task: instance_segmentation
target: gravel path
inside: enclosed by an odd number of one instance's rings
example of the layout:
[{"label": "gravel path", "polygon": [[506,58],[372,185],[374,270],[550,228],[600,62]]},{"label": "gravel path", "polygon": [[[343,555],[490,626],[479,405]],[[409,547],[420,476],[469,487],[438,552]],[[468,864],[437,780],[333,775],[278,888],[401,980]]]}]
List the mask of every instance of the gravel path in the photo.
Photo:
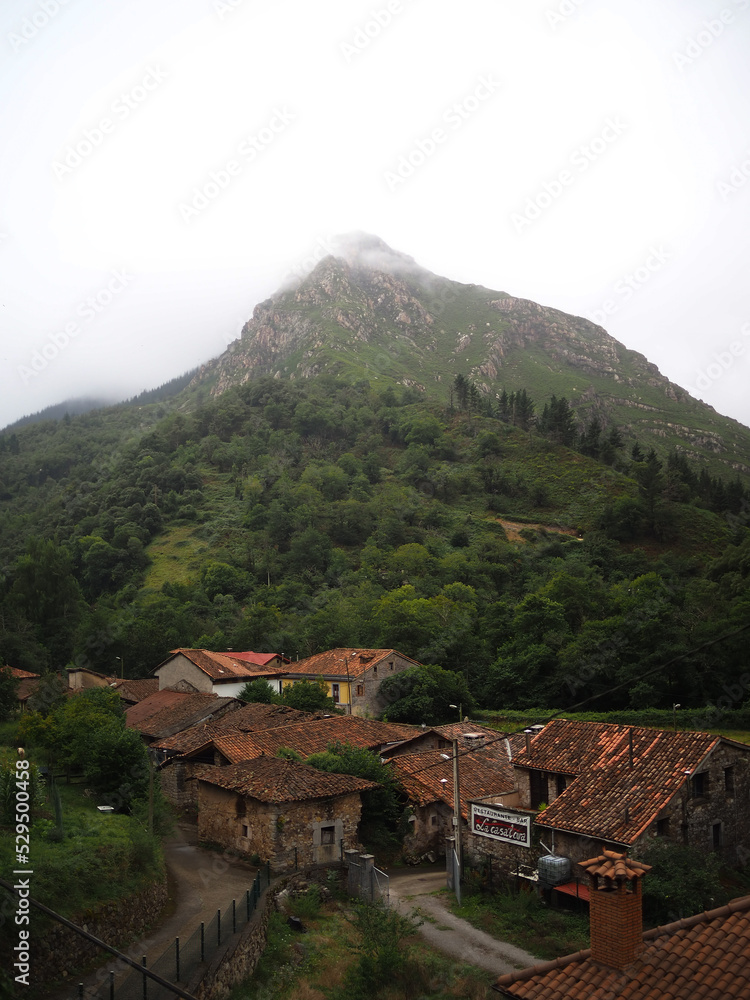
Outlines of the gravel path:
[{"label": "gravel path", "polygon": [[425,921],[418,930],[429,944],[454,958],[487,970],[499,976],[517,969],[537,964],[540,960],[524,950],[490,936],[449,911],[443,898],[435,893],[446,886],[446,874],[444,870],[431,868],[391,872],[389,885],[390,903],[406,916],[414,912]]}]

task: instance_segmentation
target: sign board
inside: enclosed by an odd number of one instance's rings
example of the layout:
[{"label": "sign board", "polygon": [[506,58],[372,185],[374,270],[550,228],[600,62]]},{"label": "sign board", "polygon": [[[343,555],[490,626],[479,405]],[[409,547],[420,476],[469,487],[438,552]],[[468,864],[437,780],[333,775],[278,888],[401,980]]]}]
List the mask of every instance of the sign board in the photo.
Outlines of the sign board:
[{"label": "sign board", "polygon": [[526,847],[531,846],[531,815],[510,810],[476,804],[472,804],[471,829],[474,834],[487,837],[504,842]]}]

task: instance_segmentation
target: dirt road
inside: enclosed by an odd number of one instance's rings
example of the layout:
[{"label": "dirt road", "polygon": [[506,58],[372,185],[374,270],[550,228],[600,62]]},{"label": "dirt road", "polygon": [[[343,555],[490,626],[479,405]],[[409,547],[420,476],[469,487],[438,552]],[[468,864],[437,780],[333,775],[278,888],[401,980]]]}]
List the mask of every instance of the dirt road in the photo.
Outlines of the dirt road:
[{"label": "dirt road", "polygon": [[492,937],[451,913],[441,898],[433,893],[446,886],[446,872],[440,869],[412,869],[390,873],[389,891],[391,904],[406,916],[415,913],[424,920],[419,931],[429,944],[456,959],[485,969],[499,976],[517,969],[537,964],[540,960],[521,949]]}]

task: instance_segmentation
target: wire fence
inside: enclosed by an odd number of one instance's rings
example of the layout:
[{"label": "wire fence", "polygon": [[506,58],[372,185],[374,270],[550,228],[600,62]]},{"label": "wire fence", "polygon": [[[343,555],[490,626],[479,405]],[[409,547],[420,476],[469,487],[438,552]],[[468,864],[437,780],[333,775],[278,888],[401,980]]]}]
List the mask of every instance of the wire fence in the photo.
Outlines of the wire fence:
[{"label": "wire fence", "polygon": [[[203,921],[184,943],[177,937],[152,964],[144,968],[165,980],[184,989],[201,965],[209,965],[218,950],[234,935],[242,931],[252,918],[263,893],[270,883],[270,866],[266,865],[256,876],[252,886],[242,897],[233,899],[222,909],[218,909],[207,922]],[[178,992],[159,983],[144,973],[133,969],[119,985],[112,974],[99,988],[80,988],[69,1000],[172,1000]]]}]

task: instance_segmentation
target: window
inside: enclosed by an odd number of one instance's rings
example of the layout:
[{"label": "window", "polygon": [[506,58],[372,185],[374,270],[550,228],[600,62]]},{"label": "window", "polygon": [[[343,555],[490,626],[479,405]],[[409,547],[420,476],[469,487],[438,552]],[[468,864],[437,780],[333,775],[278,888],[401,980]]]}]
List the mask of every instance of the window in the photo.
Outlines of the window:
[{"label": "window", "polygon": [[734,796],[735,792],[734,781],[734,766],[729,766],[724,769],[724,783],[725,791],[728,796]]},{"label": "window", "polygon": [[657,820],[657,835],[661,837],[667,837],[669,834],[669,817],[665,817]]},{"label": "window", "polygon": [[694,775],[691,782],[691,790],[693,798],[708,798],[709,780],[708,772],[701,772]]},{"label": "window", "polygon": [[431,820],[431,825],[433,826],[437,826],[437,817],[436,815],[432,815]]},{"label": "window", "polygon": [[359,683],[356,687],[356,694],[359,698],[364,696],[364,685]]},{"label": "window", "polygon": [[545,772],[530,770],[530,809],[538,809],[542,803],[547,804],[548,799],[547,776]]},{"label": "window", "polygon": [[335,826],[327,826],[325,827],[321,827],[321,845],[331,845],[335,843]]},{"label": "window", "polygon": [[559,774],[556,777],[556,794],[559,796],[565,791],[566,787],[567,780],[565,775]]},{"label": "window", "polygon": [[242,835],[245,839],[249,837],[249,826],[246,824],[242,824]]},{"label": "window", "polygon": [[389,662],[388,666],[390,671],[393,671],[394,667],[394,663],[393,662]]},{"label": "window", "polygon": [[337,683],[332,683],[332,698],[334,703],[338,704],[340,699],[340,685]]},{"label": "window", "polygon": [[373,676],[377,676],[377,666],[373,666]]},{"label": "window", "polygon": [[713,849],[717,850],[721,848],[723,844],[722,829],[722,824],[719,822],[712,825],[712,841]]}]

